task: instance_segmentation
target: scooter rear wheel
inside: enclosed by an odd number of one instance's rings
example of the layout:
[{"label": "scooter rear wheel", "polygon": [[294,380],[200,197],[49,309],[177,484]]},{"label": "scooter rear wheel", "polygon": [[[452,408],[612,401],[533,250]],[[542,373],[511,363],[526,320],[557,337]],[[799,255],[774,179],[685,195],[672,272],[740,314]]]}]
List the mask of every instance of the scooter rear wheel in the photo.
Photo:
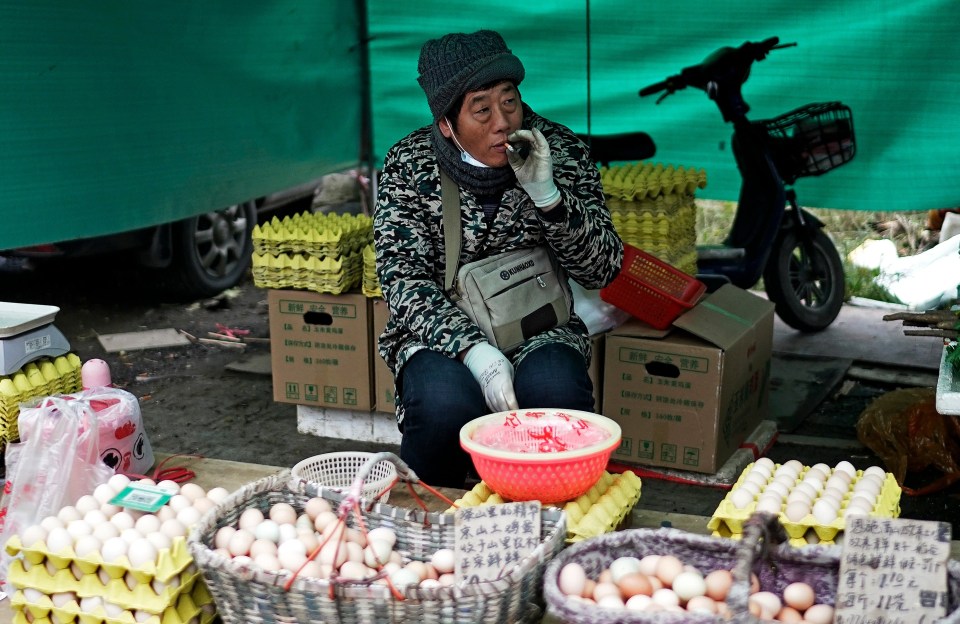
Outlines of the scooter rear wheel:
[{"label": "scooter rear wheel", "polygon": [[813,332],[822,330],[829,326],[838,316],[845,297],[845,282],[842,261],[833,243],[822,230],[818,229],[809,236],[802,236],[794,230],[782,230],[778,235],[764,271],[764,286],[778,316],[789,326],[802,332]]}]

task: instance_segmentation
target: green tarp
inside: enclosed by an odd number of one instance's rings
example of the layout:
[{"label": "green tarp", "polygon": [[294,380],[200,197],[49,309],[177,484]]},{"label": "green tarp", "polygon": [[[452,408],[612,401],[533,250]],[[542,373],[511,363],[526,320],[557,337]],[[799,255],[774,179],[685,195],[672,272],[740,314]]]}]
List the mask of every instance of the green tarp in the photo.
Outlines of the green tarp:
[{"label": "green tarp", "polygon": [[840,100],[852,107],[859,149],[854,161],[822,177],[801,179],[796,187],[802,205],[855,210],[922,210],[960,206],[960,120],[960,4],[955,0],[834,0],[830,2],[802,2],[781,0],[640,2],[564,0],[537,2],[490,1],[455,10],[449,2],[422,0],[416,3],[368,0],[376,154],[381,155],[407,131],[430,122],[425,99],[416,82],[418,50],[424,40],[454,31],[471,32],[483,27],[499,30],[528,70],[521,94],[534,109],[581,132],[610,133],[641,129],[651,134],[658,148],[654,161],[706,169],[709,183],[698,197],[735,200],[739,181],[729,148],[731,129],[702,92],[690,90],[676,94],[657,107],[654,98],[638,98],[638,89],[698,62],[718,47],[775,36],[799,46],[776,52],[755,67],[743,91],[754,119],[773,117],[810,102]]},{"label": "green tarp", "polygon": [[[373,165],[379,165],[388,147],[407,132],[429,122],[427,105],[416,81],[417,54],[424,40],[453,31],[500,30],[527,67],[523,96],[538,111],[581,132],[609,133],[645,129],[658,144],[657,161],[707,169],[708,185],[701,198],[735,199],[738,181],[729,150],[730,129],[701,92],[682,92],[661,105],[637,97],[637,89],[700,60],[717,47],[775,35],[800,46],[779,52],[757,66],[744,92],[756,118],[770,117],[815,100],[841,100],[853,107],[859,152],[854,162],[821,178],[800,180],[797,191],[806,206],[860,210],[917,210],[957,207],[960,85],[960,5],[954,0],[790,2],[783,0],[707,2],[643,2],[564,0],[522,3],[492,0],[474,6],[442,2],[272,0],[263,2],[102,0],[0,0],[0,76],[2,80],[0,175],[0,249],[114,232],[160,223],[270,193],[357,164],[362,154],[363,88],[368,79],[372,94]],[[369,40],[369,79],[365,74],[362,44]]]},{"label": "green tarp", "polygon": [[0,249],[120,231],[172,220],[271,193],[357,164],[360,132],[361,53],[357,11],[353,3],[294,0],[251,2],[220,0],[150,2],[127,0],[80,2],[60,0],[0,1],[0,76],[3,80],[0,110],[0,215]]}]

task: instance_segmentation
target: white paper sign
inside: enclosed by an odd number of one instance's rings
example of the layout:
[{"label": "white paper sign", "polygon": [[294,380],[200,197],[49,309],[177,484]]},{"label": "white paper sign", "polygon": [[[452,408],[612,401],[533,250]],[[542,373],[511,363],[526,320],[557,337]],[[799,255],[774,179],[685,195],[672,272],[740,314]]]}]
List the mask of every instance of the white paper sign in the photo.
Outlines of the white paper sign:
[{"label": "white paper sign", "polygon": [[943,522],[856,517],[848,519],[844,531],[843,546],[837,590],[835,620],[836,624],[904,624],[928,622],[945,617],[948,599],[946,564],[950,554],[951,525]]},{"label": "white paper sign", "polygon": [[477,582],[497,579],[507,570],[516,565],[539,545],[541,532],[541,505],[539,500],[461,508],[456,512],[455,521],[456,530],[455,543],[456,564],[455,577],[457,581]]}]

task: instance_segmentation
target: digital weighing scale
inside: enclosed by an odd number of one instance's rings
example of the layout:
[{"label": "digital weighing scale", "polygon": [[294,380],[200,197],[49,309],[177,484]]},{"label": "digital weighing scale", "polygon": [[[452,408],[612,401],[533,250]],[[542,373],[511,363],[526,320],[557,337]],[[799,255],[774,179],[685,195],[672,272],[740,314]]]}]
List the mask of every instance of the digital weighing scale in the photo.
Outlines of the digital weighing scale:
[{"label": "digital weighing scale", "polygon": [[10,375],[28,363],[42,357],[55,357],[66,354],[71,348],[64,335],[53,325],[53,321],[60,308],[53,306],[0,302],[0,375]]}]

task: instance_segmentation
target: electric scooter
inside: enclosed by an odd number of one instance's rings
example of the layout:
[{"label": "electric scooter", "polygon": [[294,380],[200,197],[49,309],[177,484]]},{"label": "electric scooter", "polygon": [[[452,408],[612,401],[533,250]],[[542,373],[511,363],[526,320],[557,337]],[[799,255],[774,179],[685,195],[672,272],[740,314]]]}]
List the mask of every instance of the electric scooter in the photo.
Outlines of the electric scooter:
[{"label": "electric scooter", "polygon": [[[641,97],[663,92],[657,103],[687,86],[700,89],[717,104],[725,122],[733,124],[732,149],[742,180],[734,221],[722,246],[698,248],[697,277],[711,292],[726,282],[748,290],[763,278],[764,287],[780,318],[789,326],[804,332],[819,331],[829,326],[837,317],[844,301],[844,273],[841,259],[832,241],[823,231],[824,224],[798,205],[793,184],[801,177],[821,175],[851,160],[856,152],[851,109],[839,102],[809,104],[773,119],[753,122],[746,117],[749,107],[740,93],[754,62],[764,60],[771,51],[797,45],[780,43],[776,36],[760,42],[747,42],[735,48],[725,47],[713,52],[700,64],[687,67],[678,74],[640,90]],[[620,159],[606,156],[602,144],[591,143],[591,155],[598,162]],[[635,157],[642,159],[653,150],[643,141]],[[624,156],[622,144],[616,156]]]}]

